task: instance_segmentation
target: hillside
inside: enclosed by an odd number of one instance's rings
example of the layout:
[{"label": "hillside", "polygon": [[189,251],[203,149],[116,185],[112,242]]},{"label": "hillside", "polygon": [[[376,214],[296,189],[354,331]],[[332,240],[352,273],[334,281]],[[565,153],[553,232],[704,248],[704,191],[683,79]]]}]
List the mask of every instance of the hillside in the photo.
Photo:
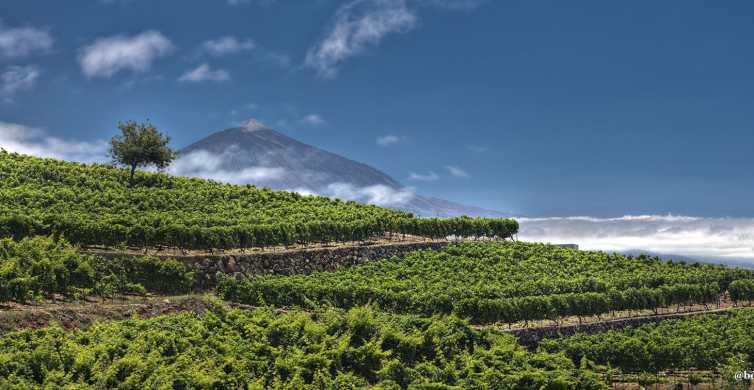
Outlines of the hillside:
[{"label": "hillside", "polygon": [[252,120],[243,127],[231,128],[214,133],[182,149],[179,153],[186,155],[202,151],[221,157],[220,163],[216,168],[224,171],[237,172],[246,168],[259,166],[281,168],[286,172],[274,181],[263,182],[279,189],[291,189],[304,188],[314,190],[320,190],[332,183],[348,183],[360,187],[375,185],[383,185],[393,188],[401,187],[399,183],[387,175],[365,164],[360,163],[303,143],[265,126],[258,122]]},{"label": "hillside", "polygon": [[511,324],[519,321],[548,320],[556,321],[567,316],[585,317],[602,315],[616,311],[657,309],[676,305],[717,304],[725,293],[738,300],[754,278],[754,271],[719,266],[665,262],[658,258],[632,258],[621,255],[576,250],[543,244],[518,242],[484,243],[466,242],[441,249],[416,251],[399,258],[387,259],[330,272],[318,272],[310,275],[253,277],[242,280],[226,279],[220,286],[221,295],[228,300],[251,304],[265,303],[280,306],[316,307],[317,303],[333,305],[345,309],[378,302],[381,309],[394,312],[428,315],[452,313],[480,324],[499,323]]},{"label": "hillside", "polygon": [[[721,293],[739,304],[754,298],[753,272],[709,265],[691,265],[527,243],[464,243],[436,251],[423,250],[336,272],[287,277],[273,276],[249,279],[225,278],[217,297],[148,297],[144,295],[194,292],[200,277],[176,260],[129,255],[107,260],[86,253],[53,238],[0,239],[0,356],[0,386],[23,388],[55,388],[75,384],[80,388],[162,386],[170,388],[364,388],[387,389],[430,388],[533,388],[605,389],[613,381],[660,380],[656,370],[704,368],[704,381],[718,383],[731,358],[749,359],[753,354],[746,337],[753,317],[749,308],[718,317],[691,317],[638,328],[544,340],[539,350],[525,350],[512,335],[500,331],[499,324],[512,321],[556,320],[563,315],[598,316],[612,310],[670,309],[717,302]],[[46,298],[48,303],[8,310],[28,301],[39,302]],[[122,294],[145,296],[113,303]],[[620,375],[594,361],[624,370]],[[141,318],[124,319],[130,313]],[[66,329],[53,322],[59,318]]]},{"label": "hillside", "polygon": [[[75,383],[82,388],[160,386],[174,387],[327,388],[495,388],[604,388],[613,380],[612,371],[590,362],[604,363],[626,370],[628,382],[648,377],[647,370],[704,367],[706,381],[716,383],[725,377],[729,359],[753,356],[744,343],[732,342],[736,355],[716,349],[703,360],[662,360],[671,348],[635,351],[631,345],[644,333],[613,333],[546,340],[539,351],[526,350],[502,328],[556,327],[584,319],[593,324],[612,317],[649,316],[672,312],[724,310],[754,300],[754,271],[721,266],[667,262],[658,258],[583,251],[542,244],[505,241],[519,230],[515,220],[488,218],[422,218],[389,208],[160,173],[139,172],[132,187],[128,186],[127,171],[106,165],[88,165],[0,152],[0,322],[0,329],[33,328],[0,335],[0,387],[53,388]],[[306,267],[266,267],[263,272],[245,272],[238,249],[300,244],[293,252],[310,243],[345,243],[410,234],[412,240],[443,239],[434,249],[409,249],[361,261],[348,249],[344,259],[328,258],[328,266],[305,275],[295,272]],[[730,326],[737,335],[751,324],[750,314],[724,317],[715,323],[690,319],[646,329],[658,345],[676,337],[704,347],[703,338],[688,338],[689,328],[714,333],[714,326]],[[227,255],[145,256],[146,248],[232,250]],[[336,246],[314,249],[337,257]],[[621,349],[611,350],[612,339],[621,339]],[[65,318],[68,332],[53,323]],[[144,317],[119,322],[130,313]],[[463,239],[448,246],[447,236]],[[206,262],[224,262],[227,266],[217,268]],[[198,300],[184,295],[207,294]],[[287,252],[270,253],[296,259]],[[132,297],[115,305],[120,296]]]},{"label": "hillside", "polygon": [[0,235],[19,237],[37,234],[60,234],[70,241],[81,245],[132,246],[139,247],[164,246],[193,249],[241,248],[337,241],[356,241],[387,233],[399,233],[441,238],[450,235],[507,237],[517,231],[516,221],[501,219],[422,219],[406,213],[380,207],[288,192],[257,188],[249,185],[229,185],[206,180],[151,173],[138,173],[133,189],[128,186],[125,171],[105,165],[87,165],[0,152]]},{"label": "hillside", "polygon": [[[373,167],[298,141],[255,120],[251,119],[241,127],[231,128],[216,132],[180,150],[182,158],[178,163],[177,173],[189,176],[212,177],[218,176],[280,190],[294,190],[375,203],[411,212],[421,216],[442,217],[466,215],[490,217],[503,217],[507,214],[426,196],[416,195],[395,179]],[[375,192],[390,194],[387,198],[371,196]]]}]

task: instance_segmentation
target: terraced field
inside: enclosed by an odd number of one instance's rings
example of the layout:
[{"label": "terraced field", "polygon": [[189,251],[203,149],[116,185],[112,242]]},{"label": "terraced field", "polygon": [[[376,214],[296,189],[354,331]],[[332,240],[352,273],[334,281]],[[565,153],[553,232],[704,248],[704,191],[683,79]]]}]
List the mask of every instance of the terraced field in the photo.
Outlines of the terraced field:
[{"label": "terraced field", "polygon": [[717,306],[728,289],[736,299],[750,299],[754,295],[740,286],[748,286],[754,278],[754,271],[721,266],[665,262],[657,258],[632,258],[617,254],[581,251],[542,244],[517,242],[479,243],[468,242],[450,246],[440,251],[416,251],[402,258],[394,258],[337,271],[287,277],[275,276],[246,278],[242,280],[226,279],[221,283],[220,294],[224,299],[251,304],[311,307],[330,305],[346,309],[372,303],[390,312],[428,315],[452,313],[480,324],[500,322],[505,323],[548,319],[554,321],[569,316],[597,316],[617,311],[642,310],[701,304]]},{"label": "terraced field", "polygon": [[[550,338],[527,350],[506,329],[508,325],[558,326],[588,317],[592,322],[627,314],[652,314],[747,305],[754,299],[754,271],[571,249],[535,243],[500,241],[516,233],[519,224],[509,219],[424,219],[378,207],[159,174],[138,174],[133,188],[124,185],[124,172],[108,166],[75,164],[0,153],[0,388],[137,388],[486,389],[604,389],[614,382],[682,381],[723,385],[734,371],[754,362],[754,352],[747,337],[754,311],[735,308],[729,315],[680,319],[601,333]],[[273,247],[294,251],[316,243],[319,251],[367,240],[388,245],[405,234],[415,241],[444,239],[451,234],[460,242],[435,250],[423,250],[335,270],[304,275],[212,275],[221,281],[217,289],[207,288],[188,264],[164,254],[239,253]],[[92,246],[109,251],[107,258],[89,250]],[[683,377],[669,375],[669,370],[684,371]]]}]

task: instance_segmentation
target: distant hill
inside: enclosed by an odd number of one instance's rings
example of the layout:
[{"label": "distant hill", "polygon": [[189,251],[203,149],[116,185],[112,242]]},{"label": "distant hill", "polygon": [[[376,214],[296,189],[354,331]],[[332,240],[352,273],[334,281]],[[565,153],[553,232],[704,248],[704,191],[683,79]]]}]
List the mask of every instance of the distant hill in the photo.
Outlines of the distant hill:
[{"label": "distant hill", "polygon": [[406,210],[422,216],[456,216],[460,215],[502,217],[508,214],[465,205],[441,199],[416,195],[393,178],[373,167],[295,140],[252,119],[240,127],[226,129],[212,134],[188,146],[180,151],[182,158],[176,163],[177,174],[200,176],[239,183],[250,183],[280,190],[292,190],[304,193],[313,193],[376,204]]}]

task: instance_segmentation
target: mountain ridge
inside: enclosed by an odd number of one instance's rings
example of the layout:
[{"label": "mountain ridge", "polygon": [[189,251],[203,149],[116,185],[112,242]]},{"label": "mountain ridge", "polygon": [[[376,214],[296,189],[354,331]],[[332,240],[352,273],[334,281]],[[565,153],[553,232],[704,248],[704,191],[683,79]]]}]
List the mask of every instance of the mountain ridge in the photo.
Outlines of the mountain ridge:
[{"label": "mountain ridge", "polygon": [[181,149],[179,154],[185,159],[178,162],[178,174],[201,176],[212,176],[219,171],[230,180],[239,180],[238,177],[248,177],[247,182],[276,189],[318,194],[401,209],[418,215],[446,217],[462,215],[503,217],[509,214],[466,205],[438,198],[418,195],[387,174],[374,167],[299,141],[267,126],[252,118],[241,126],[215,132]]}]

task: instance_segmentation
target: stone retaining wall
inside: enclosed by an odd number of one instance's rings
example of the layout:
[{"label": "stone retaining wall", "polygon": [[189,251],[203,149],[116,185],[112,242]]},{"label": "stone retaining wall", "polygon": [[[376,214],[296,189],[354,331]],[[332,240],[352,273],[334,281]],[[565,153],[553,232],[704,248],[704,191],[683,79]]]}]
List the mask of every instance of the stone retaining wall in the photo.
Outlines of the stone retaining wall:
[{"label": "stone retaining wall", "polygon": [[697,313],[682,313],[666,315],[640,317],[584,324],[555,327],[530,328],[507,330],[506,332],[510,333],[517,337],[520,344],[530,349],[535,348],[540,341],[547,338],[555,338],[569,336],[579,332],[591,334],[603,332],[615,329],[620,329],[630,326],[636,326],[649,323],[655,323],[671,319],[686,318],[699,315],[726,315],[730,310],[722,309],[724,310],[706,311],[701,311]]},{"label": "stone retaining wall", "polygon": [[[412,251],[422,249],[440,249],[448,245],[446,240],[436,242],[400,243],[328,248],[320,248],[290,251],[238,254],[196,255],[187,256],[165,255],[156,255],[163,258],[174,258],[185,263],[195,272],[200,288],[207,289],[215,286],[217,273],[223,273],[237,276],[244,275],[283,275],[306,274],[319,271],[332,271],[345,266],[351,266],[394,256],[401,256]],[[112,258],[120,255],[116,253],[97,253],[102,256]]]}]

